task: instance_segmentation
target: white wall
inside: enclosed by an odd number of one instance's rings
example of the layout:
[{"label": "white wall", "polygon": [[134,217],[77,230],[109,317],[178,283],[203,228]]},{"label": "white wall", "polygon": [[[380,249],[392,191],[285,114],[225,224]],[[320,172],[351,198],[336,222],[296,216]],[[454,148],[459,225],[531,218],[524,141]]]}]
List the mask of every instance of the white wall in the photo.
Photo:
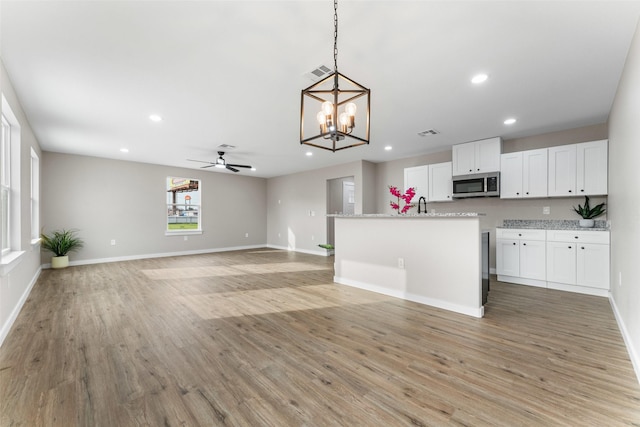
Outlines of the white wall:
[{"label": "white wall", "polygon": [[[194,169],[187,169],[75,155],[45,152],[42,161],[42,201],[44,216],[41,224],[46,231],[61,228],[77,228],[86,245],[79,252],[70,254],[71,263],[142,257],[153,255],[201,252],[266,244],[266,180],[245,175]],[[201,218],[203,231],[202,235],[189,235],[185,242],[184,236],[166,236],[166,176],[201,179]],[[51,253],[43,253],[42,263],[48,263]],[[110,244],[111,240],[117,241],[115,247]]]},{"label": "white wall", "polygon": [[39,145],[32,131],[7,75],[4,65],[0,62],[0,89],[20,125],[21,131],[20,172],[20,211],[21,215],[19,245],[17,249],[24,252],[16,265],[7,273],[0,277],[0,346],[8,332],[28,294],[40,273],[40,262],[39,245],[31,245],[30,198],[31,178],[30,163],[32,147],[42,159]]},{"label": "white wall", "polygon": [[638,377],[640,378],[640,200],[640,177],[638,166],[640,153],[640,27],[636,31],[627,59],[612,108],[609,121],[609,200],[611,228],[611,284],[612,298]]}]

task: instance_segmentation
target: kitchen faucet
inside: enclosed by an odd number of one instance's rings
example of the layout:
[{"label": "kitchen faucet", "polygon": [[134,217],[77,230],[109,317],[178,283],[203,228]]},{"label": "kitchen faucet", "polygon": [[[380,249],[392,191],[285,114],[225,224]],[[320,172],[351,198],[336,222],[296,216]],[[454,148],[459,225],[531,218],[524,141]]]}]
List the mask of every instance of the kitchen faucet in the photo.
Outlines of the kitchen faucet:
[{"label": "kitchen faucet", "polygon": [[422,202],[424,202],[424,213],[427,213],[427,205],[426,198],[423,196],[422,195],[419,199],[418,206],[418,212],[420,215],[421,211]]}]

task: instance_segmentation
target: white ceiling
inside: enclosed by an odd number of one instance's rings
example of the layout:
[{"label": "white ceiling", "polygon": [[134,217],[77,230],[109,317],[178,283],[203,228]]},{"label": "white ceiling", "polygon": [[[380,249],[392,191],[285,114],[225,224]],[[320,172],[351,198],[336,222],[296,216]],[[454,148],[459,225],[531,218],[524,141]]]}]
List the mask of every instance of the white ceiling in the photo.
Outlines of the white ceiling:
[{"label": "white ceiling", "polygon": [[[236,145],[225,157],[229,163],[253,164],[257,171],[243,170],[238,174],[270,177],[362,159],[378,162],[445,150],[452,144],[497,136],[507,139],[606,122],[640,11],[640,1],[339,1],[338,65],[340,72],[371,89],[371,144],[334,153],[312,148],[313,156],[304,155],[310,149],[299,144],[300,91],[312,83],[305,75],[320,64],[333,65],[333,1],[56,1],[1,1],[1,58],[43,150],[194,168],[203,166],[185,159],[215,160],[219,144]],[[471,85],[470,78],[479,71],[489,74],[489,80],[482,86]],[[442,133],[422,138],[416,133],[433,127]],[[518,118],[517,124],[506,126],[501,122],[508,117]],[[154,112],[164,119],[156,124],[147,118]]]}]

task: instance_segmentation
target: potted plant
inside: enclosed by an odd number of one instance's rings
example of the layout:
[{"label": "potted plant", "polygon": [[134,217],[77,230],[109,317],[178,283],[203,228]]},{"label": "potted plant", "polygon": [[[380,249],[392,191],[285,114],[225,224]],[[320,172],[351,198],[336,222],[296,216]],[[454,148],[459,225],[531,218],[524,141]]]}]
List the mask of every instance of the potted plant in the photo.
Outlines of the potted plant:
[{"label": "potted plant", "polygon": [[76,231],[63,229],[53,231],[49,234],[41,233],[41,247],[53,253],[54,255],[51,260],[51,267],[55,269],[68,267],[69,263],[68,253],[83,247],[83,241],[75,235]]},{"label": "potted plant", "polygon": [[605,204],[604,202],[595,206],[592,209],[589,204],[589,197],[585,195],[585,201],[584,206],[578,205],[578,207],[573,207],[574,211],[578,213],[582,218],[579,223],[581,227],[593,227],[595,223],[594,218],[598,217],[606,212]]}]

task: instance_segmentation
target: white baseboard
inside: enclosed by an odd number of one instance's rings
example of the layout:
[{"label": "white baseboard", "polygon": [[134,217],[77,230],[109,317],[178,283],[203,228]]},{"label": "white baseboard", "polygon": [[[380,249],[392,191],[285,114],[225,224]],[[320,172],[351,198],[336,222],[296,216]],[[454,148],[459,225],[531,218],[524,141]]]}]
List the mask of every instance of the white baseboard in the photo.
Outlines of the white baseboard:
[{"label": "white baseboard", "polygon": [[620,331],[622,335],[637,378],[637,379],[640,384],[640,357],[636,351],[634,344],[630,336],[623,320],[619,312],[616,304],[614,298],[610,294],[609,299],[611,305]]},{"label": "white baseboard", "polygon": [[308,250],[304,249],[287,247],[283,246],[269,244],[265,246],[273,249],[277,249],[295,252],[305,253],[307,254],[323,256],[330,256],[334,254],[334,250],[324,250],[326,249],[318,250]]},{"label": "white baseboard", "polygon": [[[268,247],[265,243],[258,245],[254,245],[231,247],[186,251],[161,253],[149,254],[145,254],[126,256],[106,258],[91,259],[75,261],[71,261],[69,265],[73,266],[95,264],[136,260],[141,259],[158,258],[176,256],[194,255],[211,253],[253,249]],[[41,265],[45,269],[51,268],[51,263]]]},{"label": "white baseboard", "polygon": [[0,348],[8,335],[30,293],[38,278],[43,268],[38,268],[34,276],[25,290],[5,323],[0,330]]},{"label": "white baseboard", "polygon": [[337,283],[362,289],[394,297],[419,303],[478,318],[484,317],[484,307],[476,308],[463,306],[436,299],[426,297],[406,292],[397,291],[386,288],[357,281],[336,276],[334,276],[334,282]]}]

